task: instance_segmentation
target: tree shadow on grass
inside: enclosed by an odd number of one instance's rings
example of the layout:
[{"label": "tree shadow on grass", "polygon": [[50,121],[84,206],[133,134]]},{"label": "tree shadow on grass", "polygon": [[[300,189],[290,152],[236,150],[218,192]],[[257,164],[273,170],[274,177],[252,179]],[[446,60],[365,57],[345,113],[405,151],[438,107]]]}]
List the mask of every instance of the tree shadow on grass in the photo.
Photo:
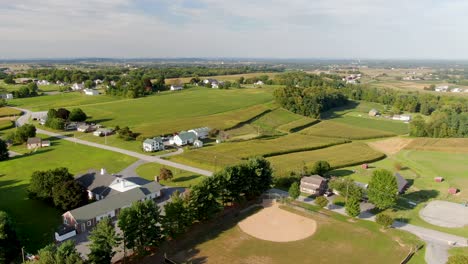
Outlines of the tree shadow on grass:
[{"label": "tree shadow on grass", "polygon": [[351,175],[354,173],[352,170],[342,169],[337,169],[339,170],[334,170],[329,173],[331,175],[338,177],[342,177],[346,176]]},{"label": "tree shadow on grass", "polygon": [[[157,257],[161,258],[161,255],[167,254],[168,257],[179,263],[191,263],[202,264],[211,262],[208,256],[199,256],[200,251],[197,247],[201,244],[216,239],[225,232],[235,227],[239,222],[260,210],[260,208],[256,207],[240,214],[238,209],[225,213],[214,219],[202,223],[198,223],[192,226],[188,232],[187,232],[179,238],[166,242],[161,246],[159,254],[147,258],[140,263],[156,263]],[[222,252],[217,253],[222,255]]]},{"label": "tree shadow on grass", "polygon": [[179,178],[172,179],[171,183],[172,182],[182,182],[187,181],[198,178],[199,177],[201,176],[195,175],[190,175],[192,176],[177,177]]},{"label": "tree shadow on grass", "polygon": [[15,160],[28,157],[39,155],[45,153],[52,151],[53,151],[53,149],[47,148],[43,148],[32,152],[26,153],[22,155],[15,156],[10,158],[9,160]]},{"label": "tree shadow on grass", "polygon": [[[356,108],[359,104],[359,103],[354,101],[350,101],[347,105],[331,109],[321,114],[321,119],[331,119],[340,117],[350,111]],[[342,111],[346,111],[345,113],[339,114],[336,112],[340,112]]]}]

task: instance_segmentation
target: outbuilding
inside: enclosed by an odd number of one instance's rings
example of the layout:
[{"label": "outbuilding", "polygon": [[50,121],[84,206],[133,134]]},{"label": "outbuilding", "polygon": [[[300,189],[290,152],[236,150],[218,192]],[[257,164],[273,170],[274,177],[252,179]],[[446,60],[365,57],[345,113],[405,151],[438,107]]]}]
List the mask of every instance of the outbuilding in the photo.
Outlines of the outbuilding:
[{"label": "outbuilding", "polygon": [[453,195],[457,194],[459,190],[457,188],[453,187],[452,187],[448,189],[448,193]]}]

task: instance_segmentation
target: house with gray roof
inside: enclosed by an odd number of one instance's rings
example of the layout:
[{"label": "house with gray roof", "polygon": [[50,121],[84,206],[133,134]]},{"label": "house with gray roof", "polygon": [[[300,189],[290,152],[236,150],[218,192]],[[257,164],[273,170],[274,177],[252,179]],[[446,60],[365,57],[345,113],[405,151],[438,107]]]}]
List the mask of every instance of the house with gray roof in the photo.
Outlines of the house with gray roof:
[{"label": "house with gray roof", "polygon": [[77,234],[92,230],[94,226],[105,217],[108,217],[113,220],[117,220],[118,215],[123,208],[130,207],[134,202],[148,200],[155,200],[162,195],[161,194],[162,186],[158,183],[153,181],[140,186],[138,185],[133,188],[109,196],[103,199],[69,211],[62,215],[64,226],[70,227],[74,227]]},{"label": "house with gray roof", "polygon": [[403,194],[408,186],[408,182],[403,176],[398,173],[395,173],[394,175],[396,179],[398,188],[398,192],[399,194]]},{"label": "house with gray roof", "polygon": [[165,146],[164,147],[163,139],[160,137],[156,137],[154,138],[150,138],[146,139],[143,143],[143,150],[146,152],[153,152],[155,151],[164,150]]},{"label": "house with gray roof", "polygon": [[188,132],[192,132],[200,139],[204,139],[208,137],[210,130],[210,128],[208,127],[200,127],[202,128],[197,128],[189,130]]},{"label": "house with gray roof", "polygon": [[197,135],[193,132],[188,132],[182,131],[184,132],[180,132],[178,135],[174,136],[173,141],[175,145],[179,146],[183,146],[189,144],[193,144],[194,141],[197,140]]}]

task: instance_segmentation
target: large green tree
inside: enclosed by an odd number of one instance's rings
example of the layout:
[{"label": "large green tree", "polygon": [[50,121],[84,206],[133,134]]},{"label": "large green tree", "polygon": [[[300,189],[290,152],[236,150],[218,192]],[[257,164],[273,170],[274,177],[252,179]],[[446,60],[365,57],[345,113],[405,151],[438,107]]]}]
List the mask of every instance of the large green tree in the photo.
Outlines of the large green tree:
[{"label": "large green tree", "polygon": [[8,148],[6,142],[1,139],[0,140],[0,161],[7,160],[9,157]]},{"label": "large green tree", "polygon": [[190,213],[190,209],[187,204],[186,200],[183,199],[178,191],[175,191],[171,196],[171,202],[164,204],[164,210],[165,214],[162,223],[162,228],[165,235],[169,237],[174,238],[185,232],[192,223],[192,217]]},{"label": "large green tree", "polygon": [[52,198],[55,206],[65,211],[71,210],[84,205],[88,203],[88,194],[86,189],[74,180],[70,180],[63,182],[59,182],[53,186]]},{"label": "large green tree", "polygon": [[24,124],[24,125],[17,128],[16,131],[8,135],[8,139],[12,140],[15,144],[21,144],[27,141],[28,138],[37,136],[36,135],[36,129],[34,125],[30,124]]},{"label": "large green tree", "polygon": [[68,240],[58,246],[52,244],[47,246],[43,248],[38,251],[38,260],[33,260],[26,262],[29,264],[84,264],[85,262],[80,255],[76,250],[74,242],[72,240]]},{"label": "large green tree", "polygon": [[73,175],[69,172],[67,168],[62,167],[45,171],[37,171],[33,172],[28,189],[29,192],[32,197],[36,197],[40,199],[49,200],[53,200],[53,194],[54,186],[62,184],[69,181],[74,180]]},{"label": "large green tree", "polygon": [[347,178],[333,178],[329,183],[329,187],[330,189],[338,191],[341,196],[349,198],[349,197],[353,197],[360,200],[363,196],[364,190],[360,186],[356,185],[353,179]]},{"label": "large green tree", "polygon": [[395,205],[398,195],[398,187],[396,177],[392,175],[390,171],[384,169],[380,169],[374,171],[368,187],[367,194],[370,202],[372,202],[377,208],[382,209],[386,209],[391,207]]},{"label": "large green tree", "polygon": [[89,262],[93,264],[110,264],[113,256],[117,253],[113,249],[120,243],[120,239],[116,233],[115,229],[110,219],[106,217],[100,221],[97,225],[91,232],[89,238],[91,242],[90,246]]},{"label": "large green tree", "polygon": [[354,197],[349,197],[345,205],[345,209],[347,214],[352,217],[357,217],[360,213],[360,200],[359,200]]},{"label": "large green tree", "polygon": [[12,220],[6,212],[0,211],[0,263],[10,263],[14,260],[20,258],[20,245],[18,240],[16,234]]},{"label": "large green tree", "polygon": [[291,198],[296,199],[300,196],[300,187],[298,182],[293,182],[290,187],[288,191],[289,195]]},{"label": "large green tree", "polygon": [[135,203],[130,207],[123,209],[120,214],[118,224],[123,233],[125,246],[126,248],[133,249],[140,255],[146,254],[146,247],[156,247],[162,242],[163,236],[160,224],[162,219],[159,207],[151,200],[147,200],[143,202],[139,201]]},{"label": "large green tree", "polygon": [[87,116],[85,112],[80,108],[73,108],[69,115],[69,119],[70,121],[83,122],[87,119]]},{"label": "large green tree", "polygon": [[329,171],[330,171],[331,167],[329,163],[326,161],[316,161],[313,166],[312,169],[311,173],[313,174],[317,174],[323,176]]}]

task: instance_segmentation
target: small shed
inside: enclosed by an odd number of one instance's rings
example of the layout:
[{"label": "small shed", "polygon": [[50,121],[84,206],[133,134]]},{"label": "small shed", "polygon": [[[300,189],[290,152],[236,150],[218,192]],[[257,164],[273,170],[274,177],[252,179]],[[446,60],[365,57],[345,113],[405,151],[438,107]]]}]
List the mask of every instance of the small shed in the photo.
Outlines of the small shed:
[{"label": "small shed", "polygon": [[362,164],[361,168],[362,166],[362,169],[368,169],[369,165],[368,167],[368,164]]},{"label": "small shed", "polygon": [[444,178],[442,177],[436,177],[435,176],[434,181],[439,183],[444,181]]},{"label": "small shed", "polygon": [[452,187],[448,189],[448,193],[453,195],[458,193],[459,190],[457,188],[453,187]]}]

